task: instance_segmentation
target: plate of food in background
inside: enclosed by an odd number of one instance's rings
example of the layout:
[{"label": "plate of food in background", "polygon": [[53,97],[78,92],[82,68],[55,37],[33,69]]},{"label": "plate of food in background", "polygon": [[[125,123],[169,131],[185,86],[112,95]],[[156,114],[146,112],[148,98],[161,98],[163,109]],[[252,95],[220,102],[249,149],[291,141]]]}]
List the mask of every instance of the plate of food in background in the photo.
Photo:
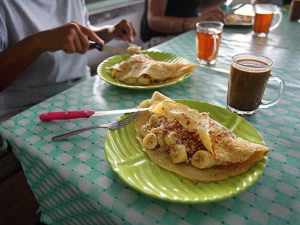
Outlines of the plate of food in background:
[{"label": "plate of food in background", "polygon": [[153,89],[172,85],[182,81],[188,78],[195,68],[195,64],[183,57],[173,53],[157,51],[141,51],[142,52],[133,55],[123,54],[117,55],[109,58],[100,63],[97,69],[97,72],[101,79],[111,84],[119,87],[135,89]]}]

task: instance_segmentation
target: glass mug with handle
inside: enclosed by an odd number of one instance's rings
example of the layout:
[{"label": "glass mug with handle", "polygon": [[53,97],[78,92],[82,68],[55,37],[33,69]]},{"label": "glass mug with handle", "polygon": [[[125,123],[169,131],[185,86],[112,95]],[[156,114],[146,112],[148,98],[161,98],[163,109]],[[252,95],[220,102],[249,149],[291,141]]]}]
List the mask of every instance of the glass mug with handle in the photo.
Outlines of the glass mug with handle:
[{"label": "glass mug with handle", "polygon": [[[271,75],[271,69],[273,64],[272,60],[264,56],[261,56],[248,53],[242,53],[244,54],[239,54],[232,57],[232,62],[229,80],[228,84],[227,107],[229,110],[241,115],[251,115],[255,113],[260,108],[268,108],[278,103],[284,94],[285,86],[284,80],[278,76]],[[279,83],[279,94],[274,100],[270,101],[264,101],[262,100],[268,81],[275,81]]]},{"label": "glass mug with handle", "polygon": [[[254,7],[255,15],[253,29],[252,33],[254,36],[261,37],[267,37],[268,33],[273,30],[277,28],[280,24],[282,20],[282,13],[279,7],[275,5],[271,4],[256,4]],[[278,15],[277,17],[277,21],[272,24],[274,15]]]},{"label": "glass mug with handle", "polygon": [[201,21],[203,22],[198,22],[196,25],[196,37],[197,57],[200,64],[210,65],[215,64],[218,52],[221,39],[221,36],[223,29],[224,24],[220,22],[216,21]]}]

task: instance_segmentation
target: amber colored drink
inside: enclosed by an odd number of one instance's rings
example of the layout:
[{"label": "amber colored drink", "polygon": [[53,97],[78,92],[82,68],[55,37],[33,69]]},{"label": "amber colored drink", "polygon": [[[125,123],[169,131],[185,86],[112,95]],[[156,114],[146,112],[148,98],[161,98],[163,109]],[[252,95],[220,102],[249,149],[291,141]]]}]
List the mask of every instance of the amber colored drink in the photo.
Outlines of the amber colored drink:
[{"label": "amber colored drink", "polygon": [[261,61],[252,59],[242,59],[237,61],[237,64],[250,68],[255,68],[259,67],[267,69],[259,72],[251,71],[251,69],[245,70],[238,68],[234,65],[231,66],[231,70],[230,75],[228,86],[228,93],[227,102],[229,106],[242,111],[252,111],[258,109],[262,99],[265,89],[267,83],[270,76],[270,69],[268,69],[267,64]]},{"label": "amber colored drink", "polygon": [[[207,61],[211,61],[216,59],[218,54],[219,45],[220,45],[221,36],[221,32],[209,29],[205,32],[198,32],[196,33],[197,37],[197,41],[196,39],[197,45],[197,57],[200,59]],[[218,37],[216,40],[216,46],[214,46],[214,35],[217,35]],[[215,53],[214,51],[215,49]]]},{"label": "amber colored drink", "polygon": [[269,31],[269,29],[272,23],[274,13],[268,14],[264,14],[256,13],[255,18],[253,30],[256,33],[268,33]]}]

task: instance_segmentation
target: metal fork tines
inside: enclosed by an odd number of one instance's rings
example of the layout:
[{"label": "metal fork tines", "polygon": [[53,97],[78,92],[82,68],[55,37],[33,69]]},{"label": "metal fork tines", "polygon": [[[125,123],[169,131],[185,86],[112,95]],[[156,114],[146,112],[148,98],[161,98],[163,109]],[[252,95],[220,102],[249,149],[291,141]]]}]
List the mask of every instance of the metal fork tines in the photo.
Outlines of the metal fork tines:
[{"label": "metal fork tines", "polygon": [[113,122],[109,124],[105,124],[94,126],[89,127],[76,130],[63,134],[56,136],[52,137],[51,141],[57,141],[69,138],[70,137],[83,132],[93,129],[98,128],[108,128],[112,130],[117,130],[122,128],[126,126],[130,123],[136,118],[139,113],[139,111],[134,113],[133,113],[129,116],[125,118],[118,121]]},{"label": "metal fork tines", "polygon": [[248,3],[242,3],[238,4],[232,7],[227,13],[229,14],[233,14],[234,12],[235,11],[246,5]]}]

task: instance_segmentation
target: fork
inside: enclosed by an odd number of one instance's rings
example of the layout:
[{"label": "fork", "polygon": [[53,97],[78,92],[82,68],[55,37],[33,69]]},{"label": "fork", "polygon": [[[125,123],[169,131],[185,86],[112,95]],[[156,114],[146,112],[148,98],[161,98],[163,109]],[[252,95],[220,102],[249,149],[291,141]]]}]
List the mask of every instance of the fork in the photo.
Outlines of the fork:
[{"label": "fork", "polygon": [[112,130],[117,130],[122,128],[126,126],[130,123],[136,118],[140,111],[138,111],[131,114],[131,115],[123,119],[107,124],[103,124],[95,126],[93,126],[76,130],[66,133],[52,137],[51,141],[58,141],[69,138],[70,137],[75,135],[92,129],[99,128],[108,128]]},{"label": "fork", "polygon": [[232,7],[227,13],[228,14],[233,14],[234,12],[235,11],[246,5],[248,3],[242,3],[238,4]]}]

